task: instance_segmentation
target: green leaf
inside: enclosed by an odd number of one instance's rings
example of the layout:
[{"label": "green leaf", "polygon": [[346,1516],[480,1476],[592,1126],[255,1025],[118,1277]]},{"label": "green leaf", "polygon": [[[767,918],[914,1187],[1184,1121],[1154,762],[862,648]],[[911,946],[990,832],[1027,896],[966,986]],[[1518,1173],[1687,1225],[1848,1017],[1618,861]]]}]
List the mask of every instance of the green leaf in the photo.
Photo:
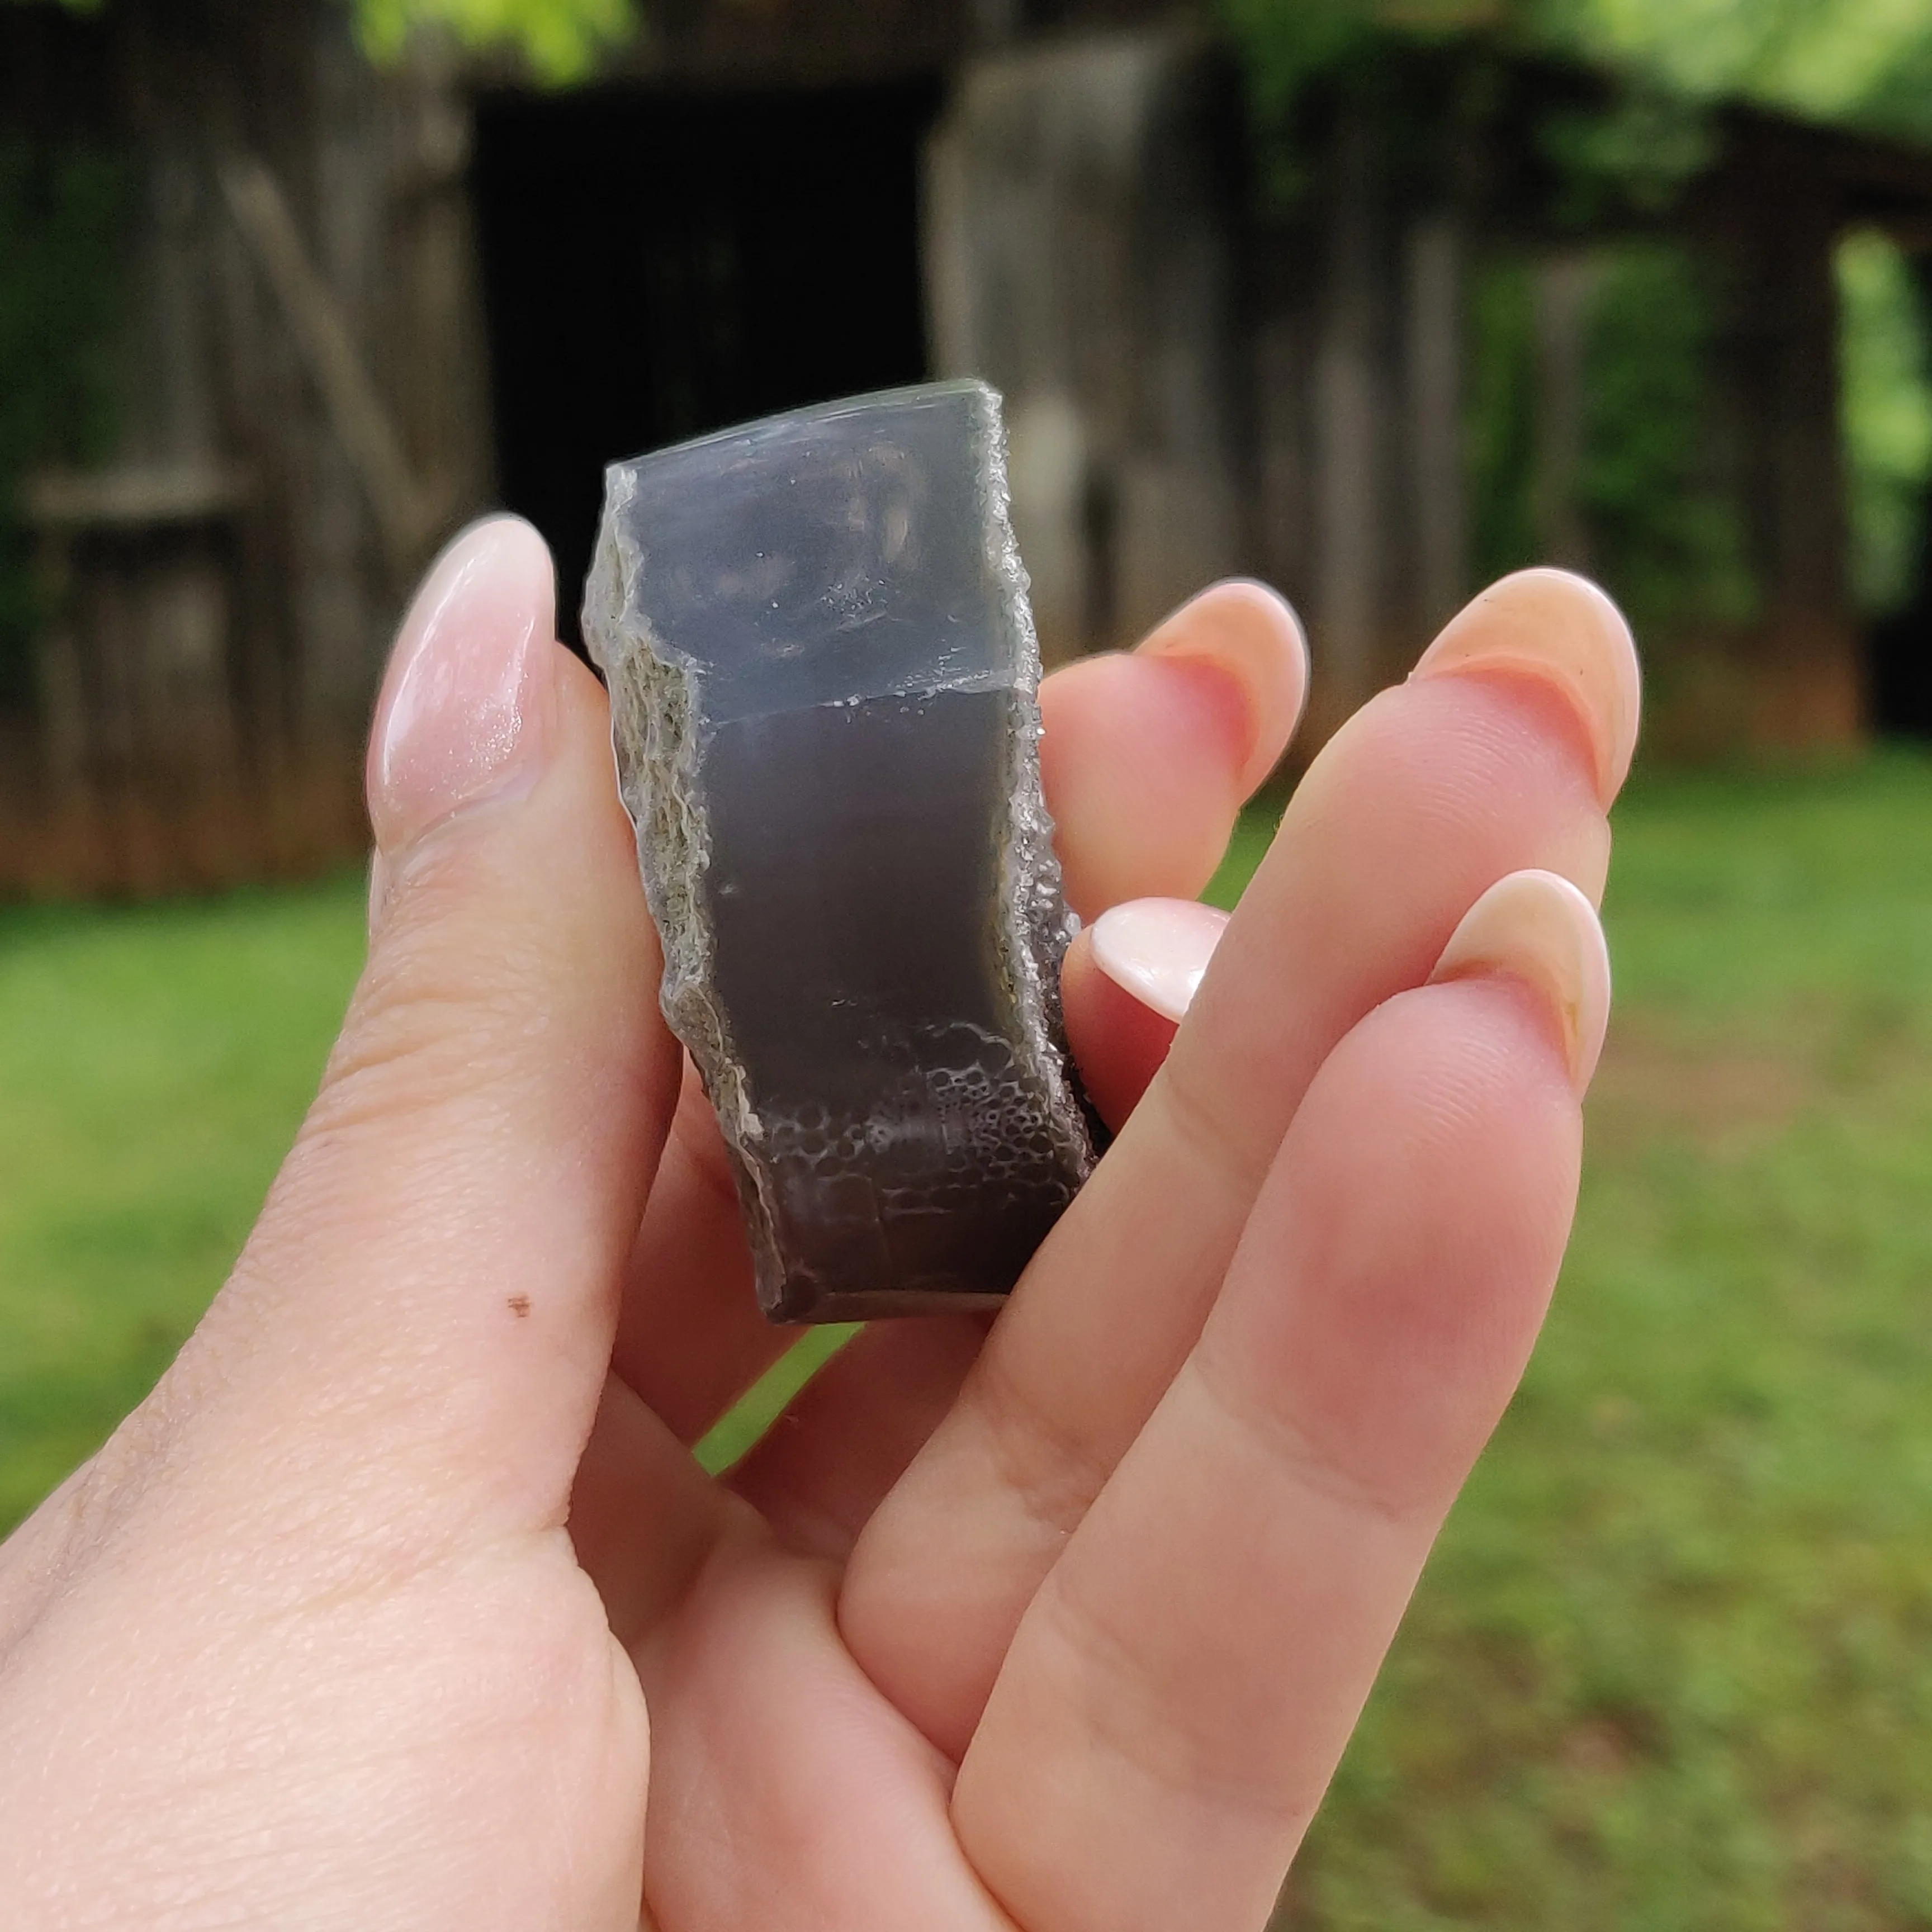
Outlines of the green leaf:
[{"label": "green leaf", "polygon": [[1835,262],[1840,314],[1840,374],[1841,424],[1846,460],[1852,579],[1856,599],[1867,612],[1882,615],[1898,608],[1910,595],[1917,575],[1926,484],[1932,477],[1932,380],[1928,380],[1925,322],[1910,269],[1895,244],[1874,231],[1848,236],[1839,246]]},{"label": "green leaf", "polygon": [[358,38],[373,58],[387,61],[398,56],[414,28],[440,26],[470,47],[508,46],[520,51],[540,80],[558,86],[584,78],[603,50],[627,38],[636,25],[630,0],[356,0]]}]

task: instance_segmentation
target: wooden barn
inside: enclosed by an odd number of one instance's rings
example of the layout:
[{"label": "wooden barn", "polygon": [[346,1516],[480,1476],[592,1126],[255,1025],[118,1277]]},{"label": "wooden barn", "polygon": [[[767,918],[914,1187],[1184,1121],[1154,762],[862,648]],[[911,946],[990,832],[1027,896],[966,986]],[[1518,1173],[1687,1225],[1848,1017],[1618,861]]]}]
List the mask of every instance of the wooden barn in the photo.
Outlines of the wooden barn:
[{"label": "wooden barn", "polygon": [[1469,44],[1404,56],[1368,91],[1330,92],[1304,105],[1296,179],[1282,187],[1249,133],[1234,60],[1200,18],[1122,0],[668,0],[591,86],[556,94],[426,38],[388,70],[364,61],[334,0],[113,0],[84,18],[45,5],[0,8],[0,152],[112,154],[126,182],[116,410],[105,446],[19,478],[15,515],[42,613],[22,661],[0,685],[0,890],[149,890],[310,867],[361,850],[360,744],[389,634],[410,583],[442,538],[480,508],[508,502],[550,536],[574,602],[608,458],[796,402],[956,370],[983,374],[1007,394],[1016,515],[1051,655],[1119,644],[1207,578],[1251,571],[1281,584],[1307,616],[1317,655],[1316,735],[1402,669],[1471,584],[1467,337],[1472,274],[1499,249],[1528,264],[1534,326],[1534,520],[1540,548],[1562,561],[1594,562],[1568,484],[1580,446],[1581,302],[1593,245],[1618,233],[1668,232],[1720,270],[1710,469],[1734,511],[1755,595],[1688,646],[1677,702],[1710,738],[1778,746],[1845,742],[1862,727],[1860,638],[1846,589],[1831,251],[1848,226],[1878,224],[1915,252],[1932,247],[1932,157],[1758,114],[1719,113],[1666,194],[1622,177],[1585,202],[1546,137],[1553,106],[1594,112],[1607,83]]}]

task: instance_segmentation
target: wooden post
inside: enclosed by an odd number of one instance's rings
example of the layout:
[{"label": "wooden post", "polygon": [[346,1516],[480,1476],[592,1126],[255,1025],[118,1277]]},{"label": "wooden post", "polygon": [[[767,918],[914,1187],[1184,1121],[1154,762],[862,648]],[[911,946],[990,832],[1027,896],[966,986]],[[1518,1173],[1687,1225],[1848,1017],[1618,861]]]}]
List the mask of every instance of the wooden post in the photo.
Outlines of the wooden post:
[{"label": "wooden post", "polygon": [[1808,166],[1802,143],[1780,131],[1760,136],[1740,159],[1738,178],[1725,206],[1730,312],[1725,363],[1743,446],[1741,470],[1749,544],[1762,616],[1743,643],[1746,677],[1745,729],[1751,742],[1771,749],[1803,749],[1852,743],[1862,730],[1863,698],[1858,628],[1849,597],[1837,387],[1837,304],[1832,256],[1838,219],[1830,184]]},{"label": "wooden post", "polygon": [[404,444],[366,369],[345,316],[308,256],[286,200],[272,170],[256,157],[237,154],[226,158],[219,170],[222,188],[235,220],[278,302],[282,317],[321,394],[335,435],[369,500],[387,548],[401,573],[420,560],[425,543],[446,520],[447,489],[422,484],[411,472]]},{"label": "wooden post", "polygon": [[1536,431],[1534,496],[1538,537],[1545,561],[1588,573],[1592,566],[1588,529],[1579,494],[1585,439],[1586,329],[1591,302],[1599,279],[1594,258],[1584,251],[1572,250],[1546,257],[1537,266],[1533,278],[1535,337]]},{"label": "wooden post", "polygon": [[1406,267],[1407,409],[1418,621],[1422,631],[1432,632],[1451,616],[1466,596],[1467,572],[1462,425],[1462,242],[1459,224],[1448,212],[1432,212],[1415,222],[1409,232]]},{"label": "wooden post", "polygon": [[52,568],[65,572],[69,593],[43,651],[34,787],[1,802],[0,888],[158,890],[337,862],[365,845],[358,776],[370,703],[408,579],[442,530],[483,500],[491,449],[478,308],[462,178],[467,127],[448,63],[379,75],[356,52],[346,10],[328,0],[118,0],[103,11],[82,71],[65,77],[100,102],[104,136],[124,143],[147,190],[129,265],[128,383],[122,444],[100,474],[42,478],[32,510]]},{"label": "wooden post", "polygon": [[1040,622],[1048,656],[1127,643],[1194,588],[1240,564],[1247,535],[1232,394],[1235,332],[1231,238],[1210,167],[1215,107],[1211,67],[1188,35],[1150,31],[1017,46],[968,61],[928,149],[923,244],[935,368],[986,376],[1006,394],[1016,524],[1023,554],[1039,560]]},{"label": "wooden post", "polygon": [[1311,725],[1318,738],[1327,735],[1378,688],[1383,680],[1380,632],[1390,546],[1384,476],[1387,400],[1379,340],[1387,326],[1379,295],[1381,228],[1375,183],[1375,131],[1366,111],[1351,104],[1340,117],[1329,195],[1323,278],[1312,377],[1314,564],[1312,580],[1316,681]]}]

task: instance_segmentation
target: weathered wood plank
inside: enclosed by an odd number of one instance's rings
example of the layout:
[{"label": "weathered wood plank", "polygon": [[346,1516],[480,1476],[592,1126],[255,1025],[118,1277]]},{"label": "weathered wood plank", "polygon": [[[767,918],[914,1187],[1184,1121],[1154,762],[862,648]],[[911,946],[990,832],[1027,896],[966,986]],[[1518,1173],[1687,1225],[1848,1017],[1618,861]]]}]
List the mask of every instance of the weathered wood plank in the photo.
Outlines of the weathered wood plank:
[{"label": "weathered wood plank", "polygon": [[419,560],[427,542],[446,520],[449,490],[422,484],[413,473],[398,431],[367,370],[344,311],[310,260],[282,190],[268,166],[256,157],[234,154],[220,164],[221,188],[237,224],[280,306],[280,314],[322,397],[333,430],[368,496],[392,557],[401,569]]}]

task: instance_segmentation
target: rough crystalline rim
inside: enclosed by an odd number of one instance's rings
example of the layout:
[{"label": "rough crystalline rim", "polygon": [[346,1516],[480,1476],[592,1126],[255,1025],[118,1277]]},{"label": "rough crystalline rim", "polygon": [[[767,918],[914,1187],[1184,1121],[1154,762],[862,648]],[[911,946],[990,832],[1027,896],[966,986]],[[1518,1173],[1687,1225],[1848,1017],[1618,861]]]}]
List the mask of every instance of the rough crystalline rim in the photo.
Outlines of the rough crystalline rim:
[{"label": "rough crystalline rim", "polygon": [[[770,1312],[778,1306],[787,1276],[761,1146],[764,1133],[724,1012],[709,993],[713,938],[699,886],[710,861],[710,838],[697,768],[708,736],[702,722],[700,667],[652,631],[636,595],[645,561],[620,514],[635,496],[637,464],[674,452],[608,466],[604,518],[584,596],[583,628],[592,658],[605,672],[610,693],[613,744],[622,797],[636,830],[640,874],[664,952],[660,1003],[668,1025],[691,1053],[717,1113],[743,1206],[760,1302]],[[1096,1161],[1095,1129],[1066,1057],[1059,965],[1079,923],[1065,901],[1038,760],[1040,652],[1008,502],[1006,440],[998,393],[982,382],[967,379],[875,393],[798,412],[800,418],[829,419],[862,409],[961,392],[971,397],[986,441],[978,507],[1004,621],[1017,647],[1011,686],[1028,728],[1010,735],[1006,776],[1010,822],[1000,856],[1004,912],[998,937],[1001,975],[1013,998],[1024,1037],[1015,1043],[1046,1094],[1050,1130],[1070,1182],[1084,1182]],[[904,1293],[894,1301],[896,1312],[997,1303],[997,1295]],[[859,695],[920,697],[987,683],[984,674]],[[674,446],[679,452],[743,434],[743,428],[722,430]]]}]

